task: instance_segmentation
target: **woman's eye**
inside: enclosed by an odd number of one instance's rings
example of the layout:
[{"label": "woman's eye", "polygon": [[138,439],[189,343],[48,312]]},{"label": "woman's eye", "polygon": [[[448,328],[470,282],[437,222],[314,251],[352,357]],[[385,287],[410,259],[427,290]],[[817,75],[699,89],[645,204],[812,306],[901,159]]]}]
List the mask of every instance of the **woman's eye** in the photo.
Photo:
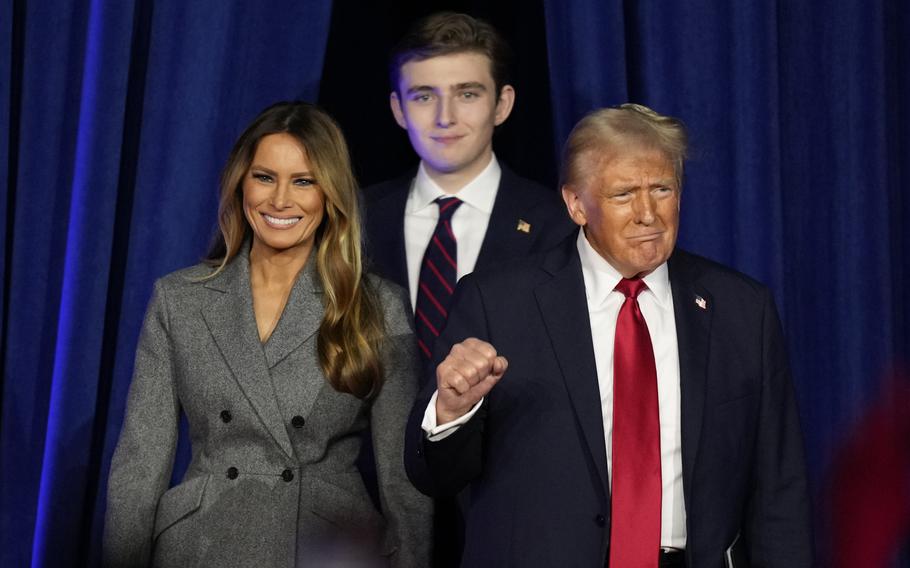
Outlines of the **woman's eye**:
[{"label": "woman's eye", "polygon": [[258,173],[254,173],[253,172],[252,177],[258,181],[265,183],[270,183],[273,181],[272,177],[266,174]]},{"label": "woman's eye", "polygon": [[308,186],[310,186],[315,184],[315,180],[310,178],[299,178],[294,181],[295,185],[303,187]]}]

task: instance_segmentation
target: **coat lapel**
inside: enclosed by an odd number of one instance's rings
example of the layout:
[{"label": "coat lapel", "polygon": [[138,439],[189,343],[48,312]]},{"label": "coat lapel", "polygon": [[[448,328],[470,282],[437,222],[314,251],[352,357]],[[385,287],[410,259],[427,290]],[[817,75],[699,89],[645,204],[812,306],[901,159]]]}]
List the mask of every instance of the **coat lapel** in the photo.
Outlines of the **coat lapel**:
[{"label": "coat lapel", "polygon": [[314,335],[318,332],[324,315],[323,291],[316,268],[316,258],[312,256],[300,273],[290,293],[282,315],[271,336],[264,346],[265,358],[270,369],[274,387],[279,398],[279,405],[285,408],[286,417],[290,410],[286,405],[293,400],[294,414],[308,416],[320,392],[325,388],[330,388],[319,363]]},{"label": "coat lapel", "polygon": [[685,252],[676,251],[669,261],[669,276],[672,290],[679,356],[681,391],[681,409],[682,451],[684,488],[690,488],[696,462],[703,421],[707,382],[707,367],[713,305],[713,299],[706,289],[698,284],[696,276],[691,274]]},{"label": "coat lapel", "polygon": [[244,246],[241,253],[226,266],[223,272],[205,284],[206,288],[222,292],[217,298],[202,308],[202,315],[210,332],[219,348],[242,392],[249,400],[260,420],[276,442],[289,457],[293,458],[294,454],[277,402],[264,352],[259,339],[253,308],[249,274],[248,248]]},{"label": "coat lapel", "polygon": [[311,258],[299,275],[290,293],[282,315],[272,334],[263,347],[267,365],[271,369],[318,331],[324,314],[322,291],[317,272],[315,258]]},{"label": "coat lapel", "polygon": [[528,233],[518,227],[522,220],[520,216],[522,211],[526,210],[526,198],[517,183],[515,174],[502,165],[502,175],[488,226],[476,264],[477,269],[490,265],[499,260],[506,258],[524,256],[529,250],[534,240],[530,231],[536,228],[528,226]]},{"label": "coat lapel", "polygon": [[580,260],[575,249],[575,239],[568,239],[567,243],[571,250],[559,248],[550,252],[543,266],[553,277],[538,286],[535,292],[539,308],[553,346],[575,413],[599,476],[606,496],[609,492],[603,423],[598,382],[590,324]]}]

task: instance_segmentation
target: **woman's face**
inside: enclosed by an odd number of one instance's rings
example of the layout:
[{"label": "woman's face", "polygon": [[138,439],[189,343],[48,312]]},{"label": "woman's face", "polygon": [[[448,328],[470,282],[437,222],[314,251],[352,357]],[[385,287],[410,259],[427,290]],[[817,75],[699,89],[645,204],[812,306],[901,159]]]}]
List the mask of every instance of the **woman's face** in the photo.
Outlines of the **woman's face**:
[{"label": "woman's face", "polygon": [[293,136],[285,133],[266,135],[260,141],[250,166],[244,177],[242,184],[244,214],[253,231],[253,248],[265,247],[275,252],[297,252],[307,257],[314,246],[316,232],[326,212],[324,194],[314,177],[309,166],[305,150]]}]

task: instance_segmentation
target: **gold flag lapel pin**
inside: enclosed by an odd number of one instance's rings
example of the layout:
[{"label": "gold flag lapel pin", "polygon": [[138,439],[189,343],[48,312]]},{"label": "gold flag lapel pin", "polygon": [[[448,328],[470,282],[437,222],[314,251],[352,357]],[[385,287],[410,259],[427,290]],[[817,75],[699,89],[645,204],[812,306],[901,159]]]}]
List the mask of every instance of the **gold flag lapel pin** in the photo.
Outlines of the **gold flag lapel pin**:
[{"label": "gold flag lapel pin", "polygon": [[531,227],[530,223],[522,219],[519,219],[516,229],[521,232],[526,233],[530,233]]}]

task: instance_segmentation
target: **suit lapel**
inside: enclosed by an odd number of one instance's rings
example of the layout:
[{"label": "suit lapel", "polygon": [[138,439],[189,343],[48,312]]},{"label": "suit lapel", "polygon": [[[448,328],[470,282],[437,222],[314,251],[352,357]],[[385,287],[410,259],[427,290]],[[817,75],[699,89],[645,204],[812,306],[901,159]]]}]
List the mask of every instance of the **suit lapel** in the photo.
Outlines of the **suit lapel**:
[{"label": "suit lapel", "polygon": [[707,382],[707,366],[713,305],[713,299],[706,289],[698,284],[696,275],[691,274],[684,251],[676,251],[669,261],[669,275],[672,290],[679,356],[681,391],[681,417],[684,488],[690,488],[696,462],[703,421]]},{"label": "suit lapel", "polygon": [[289,457],[295,456],[278,406],[265,355],[260,343],[253,309],[250,285],[247,245],[244,245],[240,254],[227,265],[222,273],[204,285],[208,288],[222,292],[217,298],[202,308],[202,315],[213,338],[221,352],[241,390],[250,402],[260,420],[276,442]]},{"label": "suit lapel", "polygon": [[543,268],[553,277],[537,287],[535,292],[539,308],[553,346],[576,416],[600,478],[605,495],[609,495],[604,434],[600,397],[584,284],[579,257],[575,251],[575,240],[570,238],[566,243],[572,247],[571,251],[561,247],[549,252]]},{"label": "suit lapel", "polygon": [[[519,230],[519,223],[524,220],[520,217],[522,211],[526,209],[525,199],[515,175],[503,165],[502,172],[499,186],[487,230],[485,234],[475,269],[484,267],[504,258],[517,257],[527,254],[533,242],[532,233]],[[529,227],[529,231],[536,228]]]}]

